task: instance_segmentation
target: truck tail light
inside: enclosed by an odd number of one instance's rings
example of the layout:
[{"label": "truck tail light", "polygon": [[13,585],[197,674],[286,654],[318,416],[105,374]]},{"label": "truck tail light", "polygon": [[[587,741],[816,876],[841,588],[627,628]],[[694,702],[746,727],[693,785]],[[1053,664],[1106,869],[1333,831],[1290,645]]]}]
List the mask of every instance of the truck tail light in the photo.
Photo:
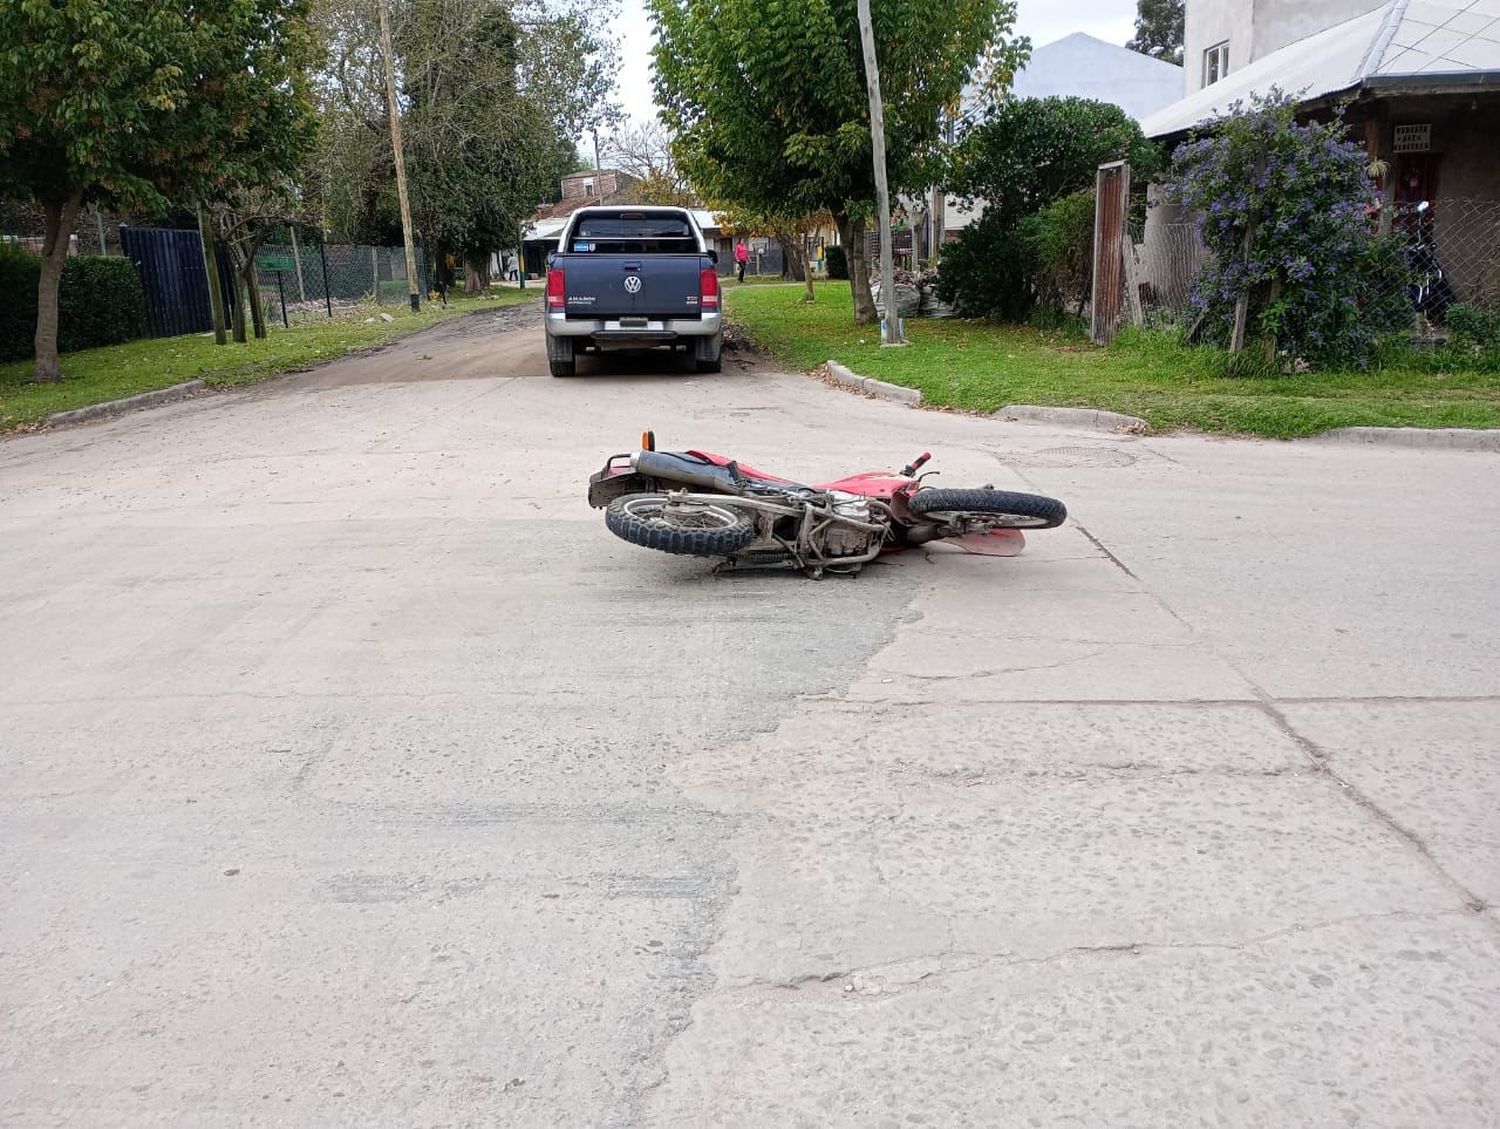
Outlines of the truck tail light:
[{"label": "truck tail light", "polygon": [[554,268],[548,270],[546,284],[546,305],[548,310],[566,310],[566,293],[565,274],[563,270]]},{"label": "truck tail light", "polygon": [[716,270],[712,268],[705,268],[701,271],[700,280],[700,308],[718,310],[720,303],[719,279]]}]

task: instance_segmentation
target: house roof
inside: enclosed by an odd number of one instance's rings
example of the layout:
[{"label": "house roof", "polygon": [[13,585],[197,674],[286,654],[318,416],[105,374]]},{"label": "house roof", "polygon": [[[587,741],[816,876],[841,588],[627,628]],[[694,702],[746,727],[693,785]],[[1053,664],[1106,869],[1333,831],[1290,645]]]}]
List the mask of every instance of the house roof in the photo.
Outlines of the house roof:
[{"label": "house roof", "polygon": [[1012,89],[1017,97],[1075,96],[1096,99],[1118,106],[1137,120],[1157,111],[1179,98],[1184,81],[1181,67],[1105,41],[1079,31],[1034,50],[1025,67],[1016,74]]},{"label": "house roof", "polygon": [[1500,75],[1500,0],[1390,0],[1381,7],[1263,56],[1242,69],[1146,118],[1141,126],[1148,137],[1167,137],[1226,114],[1231,104],[1279,89],[1308,102],[1365,87],[1403,87],[1432,86],[1464,80],[1489,81]]}]

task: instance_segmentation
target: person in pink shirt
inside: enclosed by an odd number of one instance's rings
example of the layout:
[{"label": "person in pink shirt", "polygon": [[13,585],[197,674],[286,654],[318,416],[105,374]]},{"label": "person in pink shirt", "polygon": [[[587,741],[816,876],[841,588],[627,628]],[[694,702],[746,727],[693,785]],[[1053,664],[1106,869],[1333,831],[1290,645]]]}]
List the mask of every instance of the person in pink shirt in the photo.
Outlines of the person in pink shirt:
[{"label": "person in pink shirt", "polygon": [[738,270],[738,282],[743,283],[745,278],[745,274],[750,255],[745,239],[739,239],[735,248],[735,258]]}]

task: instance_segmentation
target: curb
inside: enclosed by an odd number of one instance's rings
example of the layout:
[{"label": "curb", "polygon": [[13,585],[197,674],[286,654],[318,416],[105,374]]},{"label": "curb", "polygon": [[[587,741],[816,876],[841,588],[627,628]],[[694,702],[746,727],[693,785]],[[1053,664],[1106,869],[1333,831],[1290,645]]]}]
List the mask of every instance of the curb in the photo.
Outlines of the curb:
[{"label": "curb", "polygon": [[205,381],[197,379],[123,398],[50,414],[43,421],[43,427],[47,428],[85,422],[133,410],[156,406],[192,396],[207,387]]},{"label": "curb", "polygon": [[1437,450],[1500,453],[1500,430],[1447,428],[1437,429],[1356,426],[1335,429],[1310,437],[1312,442],[1335,444],[1357,444],[1409,449]]},{"label": "curb", "polygon": [[1047,424],[1113,433],[1142,434],[1150,429],[1144,419],[1110,411],[1085,408],[1012,404],[994,413],[991,418],[1014,422]]},{"label": "curb", "polygon": [[913,405],[920,405],[923,401],[923,395],[920,390],[897,385],[867,377],[862,377],[838,362],[830,360],[827,364],[830,379],[839,384],[878,398]]}]

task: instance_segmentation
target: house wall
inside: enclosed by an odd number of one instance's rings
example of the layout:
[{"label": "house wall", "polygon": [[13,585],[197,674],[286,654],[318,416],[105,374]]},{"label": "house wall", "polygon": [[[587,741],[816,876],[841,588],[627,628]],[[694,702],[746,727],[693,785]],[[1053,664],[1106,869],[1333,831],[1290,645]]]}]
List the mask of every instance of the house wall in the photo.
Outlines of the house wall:
[{"label": "house wall", "polygon": [[1253,60],[1254,18],[1255,5],[1245,0],[1187,0],[1185,13],[1184,80],[1183,97],[1203,88],[1203,53],[1209,47],[1226,40],[1230,43],[1230,72],[1242,68]]},{"label": "house wall", "polygon": [[1280,48],[1383,6],[1388,0],[1187,0],[1185,15],[1184,97],[1203,88],[1203,52],[1209,47],[1228,39],[1230,45],[1230,65],[1231,73]]},{"label": "house wall", "polygon": [[1254,0],[1252,61],[1294,42],[1383,6],[1386,0]]}]

